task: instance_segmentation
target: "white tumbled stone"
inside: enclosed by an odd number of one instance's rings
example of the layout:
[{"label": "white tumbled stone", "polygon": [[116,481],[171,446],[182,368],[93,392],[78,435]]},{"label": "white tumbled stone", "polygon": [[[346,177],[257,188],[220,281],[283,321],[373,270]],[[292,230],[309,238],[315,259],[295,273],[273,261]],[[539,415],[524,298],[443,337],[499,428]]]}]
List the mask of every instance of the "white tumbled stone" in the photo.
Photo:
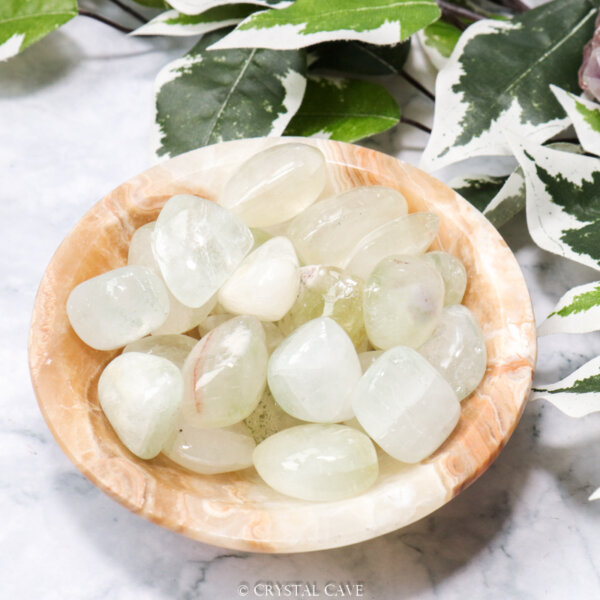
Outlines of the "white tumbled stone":
[{"label": "white tumbled stone", "polygon": [[338,323],[328,317],[320,317],[304,324],[285,339],[272,354],[268,366],[268,379],[269,387],[277,403],[287,412],[294,417],[305,421],[320,422],[336,422],[351,418],[351,395],[357,382],[361,375],[360,363],[351,339]]},{"label": "white tumbled stone", "polygon": [[383,354],[383,351],[379,350],[380,351],[370,351],[360,352],[358,355],[359,360],[361,365],[361,369],[363,373],[368,369],[373,362]]},{"label": "white tumbled stone", "polygon": [[229,313],[228,313],[220,313],[216,314],[212,314],[207,317],[199,324],[198,329],[200,337],[203,337],[211,331],[223,323],[237,316]]},{"label": "white tumbled stone", "polygon": [[458,304],[443,308],[439,324],[431,337],[418,350],[444,377],[454,390],[459,400],[466,398],[478,386],[486,371],[487,359],[486,345],[480,325],[469,309],[464,306]]},{"label": "white tumbled stone", "polygon": [[422,212],[403,216],[382,225],[362,238],[349,256],[345,265],[344,269],[353,275],[366,280],[379,262],[386,257],[393,255],[414,255],[423,253],[431,244],[439,231],[440,219],[434,213]]},{"label": "white tumbled stone", "polygon": [[[170,304],[169,314],[164,323],[151,332],[156,335],[180,334],[190,330],[203,321],[213,308],[216,303],[216,296],[211,297],[205,304],[197,308],[192,308],[181,303],[167,288]],[[153,269],[162,279],[162,275],[152,249],[152,237],[155,227],[155,222],[151,222],[137,229],[131,239],[128,255],[128,264],[145,266]]]},{"label": "white tumbled stone", "polygon": [[180,411],[183,395],[183,382],[180,370],[170,361],[164,358],[145,353],[129,352],[117,357],[107,365],[100,377],[98,384],[98,398],[103,411],[119,438],[128,449],[140,458],[149,459],[157,455],[172,434]]},{"label": "white tumbled stone", "polygon": [[324,156],[318,149],[306,144],[293,142],[277,145],[255,154],[239,167],[225,185],[218,203],[240,216],[249,227],[266,227],[287,221],[301,212],[316,200],[324,188],[327,180],[327,174]]},{"label": "white tumbled stone", "polygon": [[218,296],[219,303],[229,312],[236,314],[246,314],[255,316],[263,321],[275,321],[281,319],[289,310],[295,302],[300,282],[299,263],[293,246],[288,238],[280,236],[266,241],[244,259],[242,263],[220,289]]},{"label": "white tumbled stone", "polygon": [[269,437],[258,445],[254,452],[254,464],[259,474],[268,485],[283,494],[309,501],[333,501],[351,497],[364,492],[374,483],[378,475],[378,461],[374,445],[366,435],[355,429],[341,425],[331,424],[309,424],[289,428]]},{"label": "white tumbled stone", "polygon": [[405,346],[398,346],[387,351],[372,364],[361,378],[353,395],[352,406],[357,419],[371,438],[389,454],[398,460],[409,463],[419,462],[434,452],[447,438],[455,427],[460,415],[460,404],[453,390],[443,377],[417,351]]},{"label": "white tumbled stone", "polygon": [[424,258],[433,264],[442,277],[445,287],[445,292],[444,305],[447,306],[461,303],[465,293],[467,285],[467,276],[465,267],[460,260],[447,252],[439,251],[434,251],[424,254]]},{"label": "white tumbled stone", "polygon": [[419,256],[393,256],[384,259],[377,265],[367,281],[363,295],[363,311],[365,327],[370,341],[375,348],[386,350],[398,345],[420,347],[430,336],[439,322],[444,300],[444,285],[440,274],[431,264]]},{"label": "white tumbled stone", "polygon": [[271,322],[264,322],[262,323],[265,334],[265,341],[267,349],[269,356],[277,348],[284,339],[285,336],[276,324]]},{"label": "white tumbled stone", "polygon": [[200,340],[186,359],[183,369],[185,390],[183,408],[183,414],[195,427],[206,428],[226,427],[247,418],[257,406],[265,387],[268,355],[265,343],[265,334],[260,321],[251,316],[238,316],[227,321],[215,328]]},{"label": "white tumbled stone", "polygon": [[126,266],[102,274],[81,283],[72,290],[67,300],[66,309],[69,320],[77,335],[88,345],[99,350],[112,350],[123,346],[148,334],[163,324],[169,313],[169,297],[164,284],[158,275],[149,268],[141,266]]},{"label": "white tumbled stone", "polygon": [[195,345],[197,344],[198,340],[189,336],[176,334],[168,335],[155,335],[144,337],[129,344],[123,349],[123,353],[132,352],[136,352],[145,353],[165,358],[169,360],[179,368],[182,368],[185,360]]},{"label": "white tumbled stone", "polygon": [[162,275],[171,293],[184,305],[195,308],[206,305],[246,256],[254,243],[254,239],[248,227],[235,215],[217,204],[206,199],[190,195],[176,195],[169,199],[160,213],[152,237],[152,249]]},{"label": "white tumbled stone", "polygon": [[286,231],[293,243],[303,264],[319,264],[343,268],[356,245],[365,235],[392,219],[404,216],[407,212],[407,204],[405,198],[396,190],[380,186],[367,186],[356,188],[316,203],[290,222]]},{"label": "white tumbled stone", "polygon": [[210,429],[199,428],[182,418],[176,425],[173,434],[163,449],[163,453],[174,462],[194,472],[201,474],[215,474],[240,470],[252,466],[253,453],[256,444],[247,427],[241,423],[236,424],[229,427]]}]

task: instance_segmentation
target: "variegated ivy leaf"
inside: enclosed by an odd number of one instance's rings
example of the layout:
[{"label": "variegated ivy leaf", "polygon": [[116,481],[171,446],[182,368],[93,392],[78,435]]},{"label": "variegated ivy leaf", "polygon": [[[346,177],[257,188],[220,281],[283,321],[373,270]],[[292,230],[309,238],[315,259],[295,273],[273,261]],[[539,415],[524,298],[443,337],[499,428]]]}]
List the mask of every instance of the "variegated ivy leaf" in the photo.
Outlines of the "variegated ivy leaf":
[{"label": "variegated ivy leaf", "polygon": [[512,134],[507,134],[510,145],[525,174],[527,199],[526,208],[527,222],[530,234],[537,245],[546,250],[600,270],[600,159],[557,150],[541,146]]},{"label": "variegated ivy leaf", "polygon": [[583,333],[600,330],[600,280],[573,288],[561,297],[553,311],[539,327],[537,332],[540,336],[557,333]]},{"label": "variegated ivy leaf", "polygon": [[546,399],[564,413],[572,417],[582,417],[591,413],[600,411],[600,357],[596,357],[582,366],[569,376],[554,384],[532,390],[531,400]]},{"label": "variegated ivy leaf", "polygon": [[457,161],[480,155],[505,155],[511,153],[503,136],[505,131],[511,130],[539,142],[547,140],[566,127],[568,120],[548,87],[552,83],[570,91],[577,91],[577,70],[581,62],[582,48],[592,35],[597,9],[596,0],[556,0],[516,16],[512,21],[482,20],[470,26],[462,35],[446,66],[439,73],[436,84],[436,102],[433,129],[420,166],[428,170],[435,170]]},{"label": "variegated ivy leaf", "polygon": [[78,14],[77,0],[1,0],[0,5],[0,61],[7,60],[46,35],[67,22]]},{"label": "variegated ivy leaf", "polygon": [[132,35],[155,35],[178,36],[190,36],[203,34],[218,29],[236,24],[257,9],[255,5],[241,4],[217,6],[199,15],[186,15],[175,10],[169,10],[159,15],[144,25],[135,30]]},{"label": "variegated ivy leaf", "polygon": [[598,488],[592,493],[588,499],[590,501],[599,500],[600,498],[600,488]]},{"label": "variegated ivy leaf", "polygon": [[302,104],[286,129],[286,135],[316,137],[351,142],[382,132],[396,124],[400,118],[400,111],[394,99],[385,88],[375,83],[360,80],[313,78],[308,80],[306,91]]},{"label": "variegated ivy leaf", "polygon": [[510,220],[525,208],[526,200],[526,189],[524,176],[520,167],[511,173],[495,196],[486,207],[483,212],[490,222],[499,228]]},{"label": "variegated ivy leaf", "polygon": [[300,51],[277,52],[270,50],[250,49],[218,51],[206,50],[224,33],[220,31],[208,34],[182,58],[175,61],[161,70],[155,83],[156,103],[156,119],[153,145],[157,157],[170,157],[198,147],[226,140],[250,137],[281,135],[290,120],[299,107],[306,87],[304,53]]},{"label": "variegated ivy leaf", "polygon": [[250,16],[231,33],[215,45],[216,49],[243,47],[266,47],[274,49],[295,49],[328,41],[353,39],[381,45],[397,44],[440,17],[440,11],[435,0],[344,0],[329,0],[325,3],[320,0],[296,0],[293,4],[276,11],[261,11]]},{"label": "variegated ivy leaf", "polygon": [[440,20],[429,25],[417,34],[420,42],[427,57],[438,70],[442,69],[447,63],[449,58],[461,35],[462,31],[455,26]]},{"label": "variegated ivy leaf", "polygon": [[555,86],[550,87],[572,122],[580,142],[583,147],[586,151],[600,156],[600,105],[583,97],[579,97],[562,89]]},{"label": "variegated ivy leaf", "polygon": [[[176,10],[181,13],[189,15],[198,15],[216,7],[228,5],[233,5],[242,3],[240,0],[169,0],[169,4]],[[243,3],[252,4],[259,7],[272,7],[281,8],[291,4],[292,0],[243,0]]]},{"label": "variegated ivy leaf", "polygon": [[133,0],[138,4],[152,8],[167,9],[169,8],[169,4],[164,0]]},{"label": "variegated ivy leaf", "polygon": [[463,176],[451,181],[450,185],[454,190],[478,209],[483,212],[500,190],[508,178],[504,176],[473,175],[471,176]]}]

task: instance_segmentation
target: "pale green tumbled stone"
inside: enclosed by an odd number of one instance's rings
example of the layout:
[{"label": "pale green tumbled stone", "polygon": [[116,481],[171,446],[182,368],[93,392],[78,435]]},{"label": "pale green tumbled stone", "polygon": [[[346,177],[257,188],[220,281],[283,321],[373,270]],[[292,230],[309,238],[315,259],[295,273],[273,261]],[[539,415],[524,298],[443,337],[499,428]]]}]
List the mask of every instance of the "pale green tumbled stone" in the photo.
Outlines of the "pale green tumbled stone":
[{"label": "pale green tumbled stone", "polygon": [[193,348],[198,342],[198,340],[189,336],[172,334],[173,335],[154,335],[145,337],[129,344],[123,349],[123,353],[132,352],[136,352],[145,353],[165,358],[169,360],[179,368],[182,368],[185,360]]},{"label": "pale green tumbled stone", "polygon": [[254,242],[252,234],[246,225],[234,214],[215,203],[200,197],[189,195],[176,195],[169,199],[159,214],[152,237],[152,250],[168,288],[177,299],[184,305],[195,308],[205,305],[214,295],[239,265],[250,250]]},{"label": "pale green tumbled stone", "polygon": [[272,239],[273,235],[265,230],[254,228],[250,228],[254,239],[254,243],[252,249],[254,250],[269,240]]},{"label": "pale green tumbled stone", "polygon": [[183,415],[195,426],[203,428],[225,427],[241,421],[250,415],[257,405],[265,388],[268,355],[265,343],[265,334],[260,321],[251,316],[239,316],[229,320],[215,328],[200,340],[186,359],[183,369],[185,390],[183,408]]},{"label": "pale green tumbled stone", "polygon": [[384,352],[380,350],[378,351],[367,351],[359,353],[358,356],[361,365],[361,369],[363,373],[370,367],[372,363],[380,357]]},{"label": "pale green tumbled stone", "polygon": [[389,454],[398,460],[409,463],[416,463],[426,458],[438,448],[450,434],[458,421],[460,413],[460,404],[453,390],[443,377],[417,351],[405,346],[398,346],[387,351],[372,364],[361,378],[353,395],[352,406],[357,419],[371,438]]},{"label": "pale green tumbled stone", "polygon": [[308,501],[333,501],[351,497],[364,492],[374,483],[378,475],[378,462],[374,445],[366,435],[355,429],[338,424],[310,424],[293,427],[272,435],[257,446],[254,452],[254,465],[262,479],[271,487],[283,494]]},{"label": "pale green tumbled stone", "polygon": [[303,264],[320,264],[343,267],[359,241],[368,233],[392,219],[406,215],[407,205],[405,198],[396,190],[380,186],[367,186],[356,188],[316,203],[290,222],[286,230],[296,249]]},{"label": "pale green tumbled stone", "polygon": [[[204,305],[197,308],[192,308],[181,303],[167,288],[170,304],[169,316],[161,326],[151,332],[155,335],[179,334],[189,331],[203,321],[213,308],[216,303],[216,296],[211,297]],[[152,237],[156,222],[151,222],[137,229],[131,239],[128,255],[128,264],[145,266],[152,269],[162,278],[159,266],[154,256],[152,248]]]},{"label": "pale green tumbled stone", "polygon": [[111,270],[81,283],[72,290],[67,300],[66,309],[70,323],[77,335],[88,345],[99,350],[112,350],[123,346],[148,334],[162,325],[168,317],[170,305],[167,289],[159,276],[147,267],[134,265]]},{"label": "pale green tumbled stone", "polygon": [[439,272],[444,282],[445,288],[445,292],[444,305],[447,306],[461,303],[465,293],[467,284],[467,276],[465,267],[460,260],[447,252],[439,251],[433,251],[425,254],[424,258],[432,263]]},{"label": "pale green tumbled stone", "polygon": [[478,386],[486,371],[487,359],[486,345],[480,325],[469,309],[461,305],[454,305],[443,308],[439,324],[431,337],[418,350],[444,377],[449,383],[455,392],[459,400],[466,398]]},{"label": "pale green tumbled stone", "polygon": [[235,317],[235,315],[228,313],[220,313],[216,314],[212,314],[207,317],[199,324],[198,329],[200,337],[204,337],[208,333],[223,323]]},{"label": "pale green tumbled stone", "polygon": [[305,421],[320,422],[336,422],[351,418],[352,412],[350,404],[352,391],[361,375],[360,362],[352,342],[345,331],[333,319],[321,317],[304,324],[285,339],[272,354],[268,366],[268,383],[273,396],[282,409],[294,417]]},{"label": "pale green tumbled stone", "polygon": [[267,349],[269,355],[278,347],[285,337],[282,332],[276,324],[271,322],[262,322],[263,327],[265,334],[265,341]]},{"label": "pale green tumbled stone", "polygon": [[303,422],[293,417],[284,411],[275,401],[269,389],[266,388],[258,405],[254,411],[244,421],[255,441],[259,443],[268,437],[284,429],[298,425],[303,424]]},{"label": "pale green tumbled stone", "polygon": [[315,318],[323,316],[331,318],[341,325],[348,334],[358,349],[366,340],[366,333],[363,320],[362,303],[363,281],[337,268],[318,265],[311,265],[300,268],[300,284],[296,301],[283,319],[279,322],[279,326],[284,335],[289,334],[303,324]]},{"label": "pale green tumbled stone", "polygon": [[180,418],[171,437],[164,447],[163,452],[169,459],[191,471],[201,474],[215,474],[240,470],[252,466],[253,453],[256,444],[247,427],[241,423],[236,424],[229,427],[212,429],[198,428],[184,418]]},{"label": "pale green tumbled stone", "polygon": [[318,149],[308,145],[294,142],[277,145],[255,154],[240,166],[227,182],[219,199],[219,204],[239,215],[248,226],[258,228],[271,226],[288,220],[299,214],[316,200],[324,188],[327,180],[327,174],[324,156]]},{"label": "pale green tumbled stone", "polygon": [[400,217],[382,225],[368,234],[359,242],[354,250],[349,256],[347,262],[344,266],[346,271],[365,280],[369,277],[376,265],[383,259],[392,255],[414,255],[423,253],[431,245],[439,230],[440,220],[438,216],[432,213],[422,212]]},{"label": "pale green tumbled stone", "polygon": [[109,363],[102,373],[98,383],[98,398],[103,411],[119,438],[128,449],[140,458],[149,459],[157,455],[172,434],[181,408],[183,393],[183,382],[180,370],[170,361],[164,358],[144,353],[130,352],[119,356]]},{"label": "pale green tumbled stone", "polygon": [[268,240],[248,255],[221,288],[218,294],[219,304],[230,313],[253,315],[263,321],[275,321],[281,319],[293,305],[297,295],[300,280],[298,259],[293,246],[288,238],[280,236]]},{"label": "pale green tumbled stone", "polygon": [[440,274],[430,263],[418,256],[393,256],[384,259],[378,264],[367,281],[363,296],[363,310],[365,326],[369,339],[375,348],[386,350],[398,345],[420,347],[430,336],[439,322],[444,300],[444,285]]}]

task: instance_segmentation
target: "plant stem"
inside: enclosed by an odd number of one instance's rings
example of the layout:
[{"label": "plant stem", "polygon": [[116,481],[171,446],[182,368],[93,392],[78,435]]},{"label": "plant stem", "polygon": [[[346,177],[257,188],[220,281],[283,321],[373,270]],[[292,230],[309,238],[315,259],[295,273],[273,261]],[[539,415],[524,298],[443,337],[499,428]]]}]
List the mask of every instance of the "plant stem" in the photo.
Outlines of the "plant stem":
[{"label": "plant stem", "polygon": [[400,122],[405,124],[410,125],[423,131],[430,134],[432,130],[428,127],[412,119],[407,118],[403,116],[402,116],[400,120]]},{"label": "plant stem", "polygon": [[108,0],[132,16],[140,22],[144,24],[147,23],[147,19],[139,13],[125,4],[119,0]]},{"label": "plant stem", "polygon": [[435,101],[435,96],[420,83],[410,75],[404,70],[401,70],[399,73],[401,77],[402,77],[410,84],[426,96],[433,101]]},{"label": "plant stem", "polygon": [[521,0],[497,0],[498,3],[505,7],[510,8],[517,12],[525,12],[531,9]]},{"label": "plant stem", "polygon": [[473,21],[485,19],[485,17],[468,9],[463,8],[455,5],[445,0],[437,0],[437,3],[442,12],[444,16],[453,17],[457,17],[467,19]]},{"label": "plant stem", "polygon": [[125,27],[106,18],[100,15],[84,10],[79,10],[78,14],[98,21],[110,26],[124,33],[132,33],[133,29]]}]

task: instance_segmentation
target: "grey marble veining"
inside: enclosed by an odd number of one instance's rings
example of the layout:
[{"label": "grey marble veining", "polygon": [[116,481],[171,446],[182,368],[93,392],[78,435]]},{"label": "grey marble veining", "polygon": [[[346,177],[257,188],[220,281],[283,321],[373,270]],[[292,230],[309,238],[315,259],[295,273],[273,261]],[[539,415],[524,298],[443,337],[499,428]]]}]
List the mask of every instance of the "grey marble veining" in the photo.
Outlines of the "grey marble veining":
[{"label": "grey marble veining", "polygon": [[[191,46],[190,40],[132,39],[80,17],[16,59],[0,65],[0,224],[0,337],[0,512],[4,518],[0,533],[0,597],[21,600],[176,600],[240,598],[239,585],[249,585],[248,598],[266,597],[264,584],[298,583],[316,588],[323,599],[327,582],[364,585],[363,597],[377,599],[533,599],[592,598],[600,595],[600,502],[588,503],[586,498],[600,482],[599,414],[580,420],[568,419],[550,405],[530,403],[511,441],[493,466],[479,480],[436,514],[403,530],[348,548],[294,555],[256,555],[232,552],[193,542],[136,517],[95,488],[71,465],[46,428],[31,389],[26,359],[26,339],[36,287],[56,246],[78,219],[104,193],[150,164],[147,147],[151,121],[153,78],[159,68]],[[516,253],[530,288],[539,321],[568,288],[597,278],[594,272],[535,248],[521,218],[500,231]],[[564,376],[600,352],[600,333],[577,336],[553,336],[541,339],[537,381],[544,384]],[[369,141],[371,145],[415,163],[426,136],[404,127]],[[411,117],[427,118],[427,102],[402,85],[394,87]]]}]

